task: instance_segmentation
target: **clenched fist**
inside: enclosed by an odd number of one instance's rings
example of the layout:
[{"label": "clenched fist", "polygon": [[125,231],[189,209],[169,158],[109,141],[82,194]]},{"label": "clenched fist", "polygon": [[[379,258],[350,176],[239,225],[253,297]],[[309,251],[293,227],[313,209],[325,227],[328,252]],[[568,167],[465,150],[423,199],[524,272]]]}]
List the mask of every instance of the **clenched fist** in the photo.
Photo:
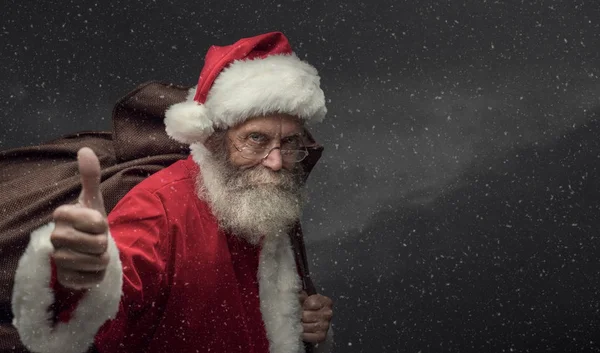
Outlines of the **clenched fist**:
[{"label": "clenched fist", "polygon": [[325,296],[319,294],[308,296],[306,292],[303,291],[300,295],[300,300],[303,311],[302,315],[303,333],[303,339],[305,342],[316,343],[323,343],[326,339],[327,333],[330,328],[330,324],[333,316],[333,303],[331,299]]},{"label": "clenched fist", "polygon": [[77,204],[60,206],[54,211],[53,215],[55,226],[50,238],[55,249],[52,255],[57,269],[57,279],[63,286],[74,289],[84,289],[89,288],[99,283],[103,280],[109,260],[108,248],[108,228],[107,217],[100,189],[100,165],[98,159],[92,150],[88,148],[81,148],[78,153],[78,163],[81,180],[82,188]]}]

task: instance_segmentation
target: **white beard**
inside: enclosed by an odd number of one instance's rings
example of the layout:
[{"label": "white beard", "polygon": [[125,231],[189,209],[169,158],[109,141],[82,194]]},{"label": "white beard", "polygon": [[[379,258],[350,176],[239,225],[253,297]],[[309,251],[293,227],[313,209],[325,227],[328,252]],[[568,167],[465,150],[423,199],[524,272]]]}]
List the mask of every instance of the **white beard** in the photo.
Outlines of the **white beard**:
[{"label": "white beard", "polygon": [[271,237],[286,233],[300,218],[304,199],[299,174],[287,171],[274,172],[260,165],[256,167],[242,171],[229,163],[226,157],[212,155],[202,144],[192,144],[191,153],[195,161],[200,167],[200,173],[197,182],[198,197],[208,202],[221,228],[256,245],[265,237]]}]

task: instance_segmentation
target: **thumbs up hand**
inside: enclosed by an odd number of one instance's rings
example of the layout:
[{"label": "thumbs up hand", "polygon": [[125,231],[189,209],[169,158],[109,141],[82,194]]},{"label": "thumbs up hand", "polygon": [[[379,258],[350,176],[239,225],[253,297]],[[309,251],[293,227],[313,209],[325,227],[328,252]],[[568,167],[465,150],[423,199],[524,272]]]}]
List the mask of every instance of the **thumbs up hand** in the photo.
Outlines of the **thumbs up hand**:
[{"label": "thumbs up hand", "polygon": [[54,247],[53,258],[56,265],[58,280],[63,286],[74,289],[85,289],[95,286],[103,280],[110,258],[107,252],[108,242],[108,222],[100,187],[100,164],[94,152],[88,148],[81,148],[78,153],[78,162],[82,188],[78,203],[74,205],[63,205],[57,208],[53,214],[55,226],[50,238]]}]

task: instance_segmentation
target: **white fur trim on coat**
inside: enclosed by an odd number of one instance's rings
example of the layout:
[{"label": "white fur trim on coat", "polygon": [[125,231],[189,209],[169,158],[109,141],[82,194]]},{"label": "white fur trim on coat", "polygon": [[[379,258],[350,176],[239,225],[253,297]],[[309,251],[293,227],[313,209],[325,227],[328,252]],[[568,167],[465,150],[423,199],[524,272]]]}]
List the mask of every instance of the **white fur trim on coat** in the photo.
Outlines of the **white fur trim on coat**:
[{"label": "white fur trim on coat", "polygon": [[[286,233],[266,239],[261,251],[258,274],[259,278],[259,291],[261,311],[270,345],[270,353],[304,353],[304,344],[302,340],[303,327],[301,322],[302,310],[299,300],[299,293],[301,289],[301,282],[298,274],[290,240]],[[330,326],[324,342],[315,345],[314,353],[331,353],[333,349],[333,330]]]},{"label": "white fur trim on coat", "polygon": [[41,353],[78,353],[85,352],[94,341],[95,335],[104,322],[116,316],[122,292],[122,266],[116,244],[109,234],[108,251],[110,259],[104,280],[97,286],[90,289],[79,302],[68,323],[58,323],[53,327],[52,320],[52,314],[48,309],[55,301],[53,290],[50,287],[51,271],[50,256],[54,249],[49,237],[54,229],[54,223],[50,223],[32,232],[29,244],[19,262],[16,272],[12,300],[12,308],[14,316],[13,324],[16,328],[24,345],[31,351]]},{"label": "white fur trim on coat", "polygon": [[219,74],[211,87],[204,105],[193,100],[196,88],[191,90],[186,101],[172,105],[165,113],[165,124],[168,135],[182,143],[204,142],[206,138],[212,134],[214,128],[225,128],[234,126],[249,118],[274,113],[283,113],[299,117],[309,123],[322,121],[327,113],[324,93],[320,87],[320,78],[316,69],[293,54],[281,54],[259,59],[234,61]]},{"label": "white fur trim on coat", "polygon": [[266,238],[261,252],[258,272],[259,286],[260,308],[270,346],[270,353],[303,353],[301,314],[301,308],[298,295],[301,289],[301,282],[296,270],[296,266],[288,235],[284,233]]}]

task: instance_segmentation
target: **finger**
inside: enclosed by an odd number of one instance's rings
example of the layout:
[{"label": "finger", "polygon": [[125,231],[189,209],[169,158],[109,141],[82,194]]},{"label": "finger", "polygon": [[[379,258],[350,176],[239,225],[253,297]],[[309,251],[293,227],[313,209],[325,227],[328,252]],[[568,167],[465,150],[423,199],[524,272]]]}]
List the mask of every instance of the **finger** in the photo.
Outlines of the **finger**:
[{"label": "finger", "polygon": [[321,321],[331,321],[333,318],[333,310],[329,308],[323,308],[323,309],[316,311],[314,311],[304,310],[302,314],[302,322],[309,323],[313,323]]},{"label": "finger", "polygon": [[95,255],[99,255],[105,253],[108,247],[108,237],[106,233],[94,235],[80,231],[72,227],[61,224],[58,224],[53,231],[50,238],[55,249],[65,248],[77,252]]},{"label": "finger", "polygon": [[101,170],[99,161],[96,155],[90,148],[84,147],[78,151],[78,164],[82,187],[82,190],[79,199],[79,201],[83,206],[91,208],[105,214],[105,210],[102,195],[100,189]]},{"label": "finger", "polygon": [[329,326],[329,322],[325,321],[318,321],[320,322],[312,323],[303,323],[303,332],[306,333],[318,333],[322,331],[326,332],[328,330]]},{"label": "finger", "polygon": [[60,249],[53,252],[52,256],[57,267],[62,270],[71,270],[77,272],[95,272],[104,271],[109,263],[110,257],[107,252],[101,255],[93,255],[80,253],[68,250],[69,249]]},{"label": "finger", "polygon": [[56,228],[60,226],[72,227],[81,232],[93,234],[105,234],[108,230],[108,224],[105,215],[96,210],[72,205],[64,205],[59,207],[53,212],[53,217],[56,223]]},{"label": "finger", "polygon": [[331,321],[333,318],[333,310],[329,308],[325,308],[320,310],[321,319],[325,321]]},{"label": "finger", "polygon": [[317,333],[303,333],[302,337],[303,341],[311,343],[321,343],[325,341],[326,339],[326,332],[319,332]]},{"label": "finger", "polygon": [[318,311],[310,311],[304,310],[302,314],[302,322],[305,323],[315,323],[320,321],[321,317],[320,312]]},{"label": "finger", "polygon": [[322,295],[318,294],[310,296],[309,296],[304,303],[303,308],[306,310],[319,310],[324,307],[332,301],[328,298]]},{"label": "finger", "polygon": [[303,291],[300,292],[299,297],[300,304],[303,305],[305,301],[308,297],[308,296],[307,292],[303,290]]},{"label": "finger", "polygon": [[69,270],[66,269],[57,273],[57,279],[61,285],[69,288],[76,289],[87,289],[91,288],[95,286],[103,280],[105,275],[105,271],[97,272],[84,272]]}]

